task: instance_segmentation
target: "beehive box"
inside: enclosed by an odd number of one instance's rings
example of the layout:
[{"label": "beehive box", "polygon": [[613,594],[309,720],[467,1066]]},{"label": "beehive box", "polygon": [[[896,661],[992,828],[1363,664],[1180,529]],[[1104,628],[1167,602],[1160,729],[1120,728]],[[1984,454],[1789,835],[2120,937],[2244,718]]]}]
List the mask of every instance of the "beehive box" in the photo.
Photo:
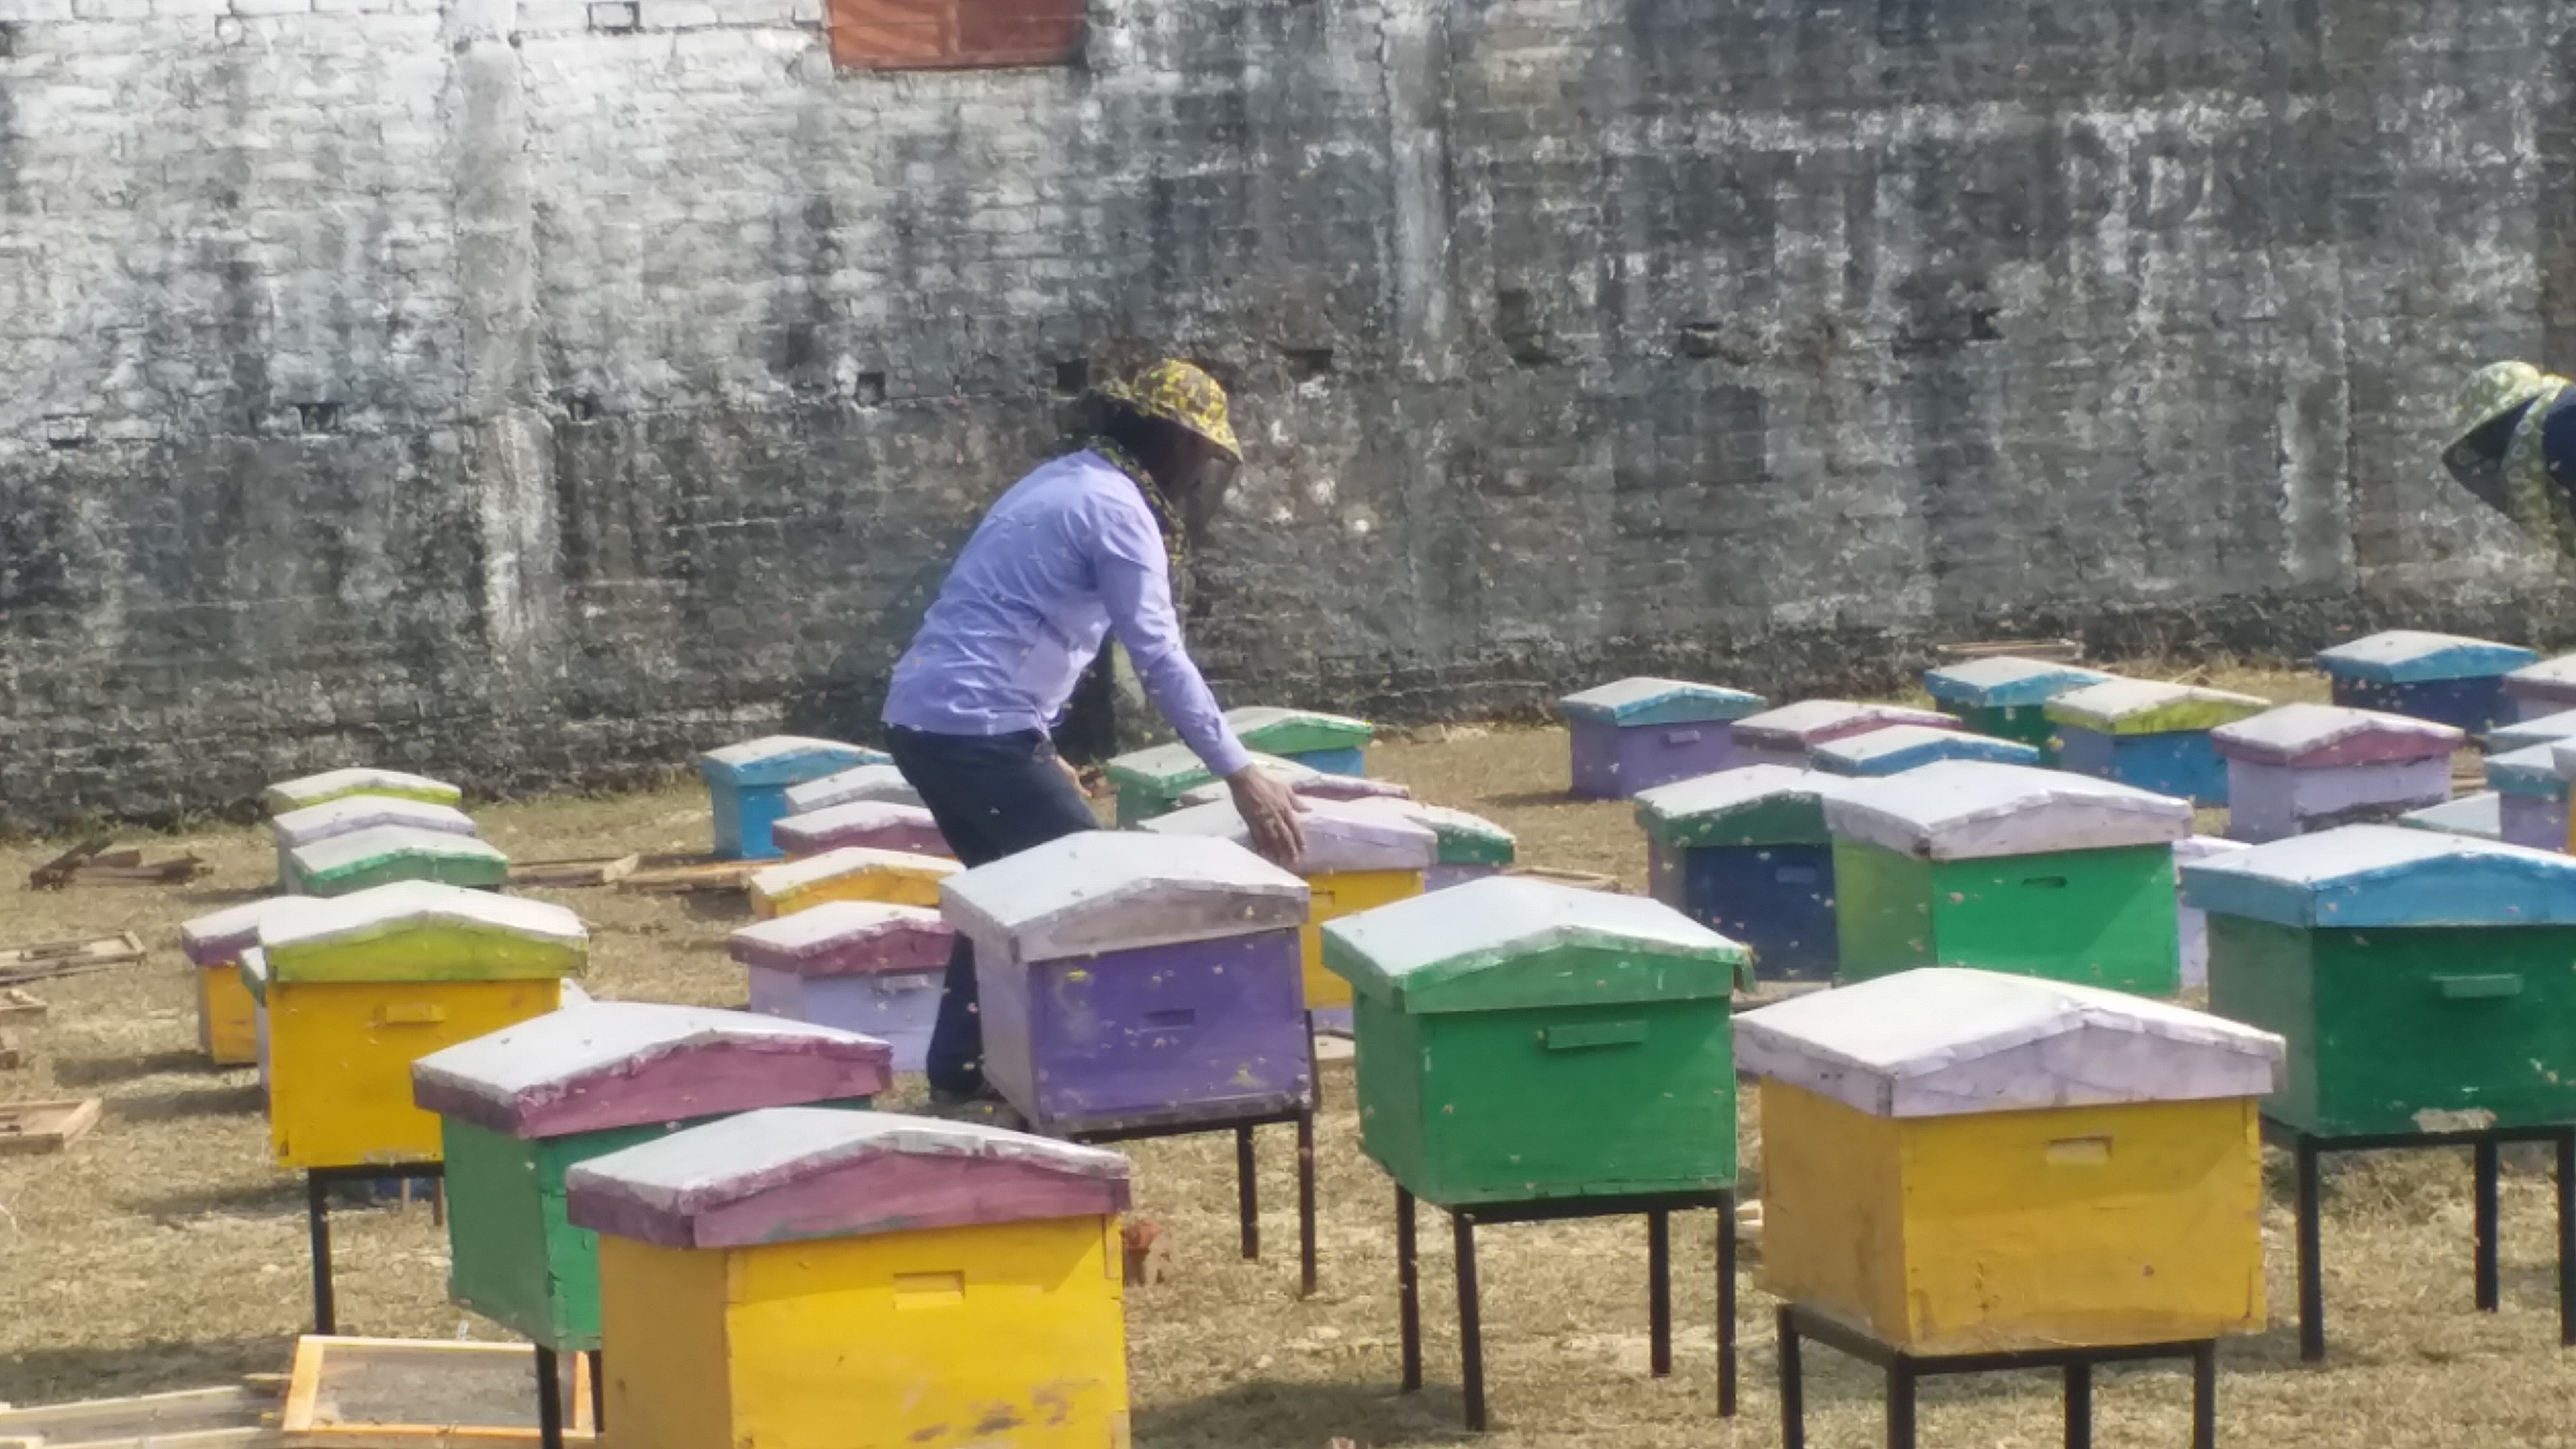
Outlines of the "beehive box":
[{"label": "beehive box", "polygon": [[1298,934],[1307,910],[1308,888],[1298,877],[1229,842],[1140,832],[1083,832],[954,876],[942,884],[942,915],[974,943],[985,1076],[1035,1129],[1054,1136],[1287,1112],[1313,1100]]},{"label": "beehive box", "polygon": [[1765,1234],[1758,1279],[1767,1293],[1836,1318],[1901,1351],[1924,1356],[2170,1342],[2261,1331],[2265,1322],[2260,1221],[2263,1199],[2257,1101],[2280,1080],[2281,1039],[2210,1015],[2103,990],[1971,970],[1935,967],[1749,1011],[1735,1024],[1738,1065],[1759,1080]]},{"label": "beehive box", "polygon": [[2494,842],[2503,840],[2501,796],[2495,791],[2483,791],[2399,815],[2393,823],[2400,826],[2463,835]]},{"label": "beehive box", "polygon": [[439,1160],[438,1120],[413,1105],[410,1068],[422,1056],[558,1008],[565,977],[581,973],[588,940],[579,918],[559,906],[426,882],[403,882],[316,903],[312,909],[263,917],[258,948],[264,963],[271,1145],[280,1166],[305,1169]]},{"label": "beehive box", "polygon": [[780,735],[743,742],[702,754],[699,767],[709,789],[713,819],[714,854],[725,859],[767,859],[780,854],[770,835],[772,825],[789,811],[785,792],[791,787],[820,780],[863,765],[885,763],[885,754],[837,741]]},{"label": "beehive box", "polygon": [[258,1003],[243,975],[242,955],[258,946],[260,923],[272,915],[309,909],[315,902],[299,897],[269,897],[192,919],[181,925],[181,950],[195,968],[200,1047],[214,1066],[255,1065],[260,1061]]},{"label": "beehive box", "polygon": [[1358,799],[1351,803],[1363,809],[1382,811],[1417,823],[1432,831],[1436,842],[1434,863],[1424,871],[1424,890],[1437,890],[1499,874],[1516,863],[1517,837],[1497,823],[1463,810],[1426,804],[1406,798]]},{"label": "beehive box", "polygon": [[1657,787],[1638,796],[1637,818],[1649,841],[1650,895],[1751,950],[1757,973],[1771,980],[1828,980],[1838,964],[1833,853],[1822,802],[1846,783],[1845,777],[1763,763]]},{"label": "beehive box", "polygon": [[607,1411],[622,1449],[937,1449],[1121,1449],[1129,1442],[1120,1214],[1128,1207],[1128,1162],[1118,1154],[981,1126],[885,1114],[777,1107],[710,1124],[578,1165],[568,1177],[571,1222],[601,1234],[602,1331]]},{"label": "beehive box", "polygon": [[[2502,842],[2543,850],[2564,851],[2569,845],[2568,780],[2562,776],[2551,744],[2540,744],[2489,756],[2484,761],[2486,784],[2499,795],[2499,822]],[[2576,767],[2576,750],[2568,756],[2571,769]]]},{"label": "beehive box", "polygon": [[1735,1088],[1728,1024],[1731,992],[1749,958],[1745,949],[1656,901],[1507,877],[1475,882],[1332,922],[1324,928],[1327,962],[1353,989],[1363,1148],[1395,1181],[1422,1199],[1447,1206],[1731,1188],[1735,1178]]},{"label": "beehive box", "polygon": [[2281,841],[2184,866],[2184,897],[2209,915],[2211,1010],[2281,1034],[2289,1042],[2288,1080],[2265,1114],[2314,1135],[2353,1135],[2576,1123],[2576,904],[2576,858],[2452,835],[2384,826],[2354,826]]},{"label": "beehive box", "polygon": [[1556,705],[1570,728],[1571,791],[1580,798],[1625,799],[1656,785],[1728,768],[1736,763],[1731,735],[1731,722],[1764,709],[1761,696],[1711,685],[1652,677],[1636,677],[1605,684],[1560,698]]},{"label": "beehive box", "polygon": [[1840,976],[1852,982],[1931,965],[1962,965],[2153,994],[2178,990],[2179,964],[2172,843],[2192,833],[2189,802],[2068,773],[1978,762],[1949,762],[1880,780],[1856,782],[1823,803],[1834,850]]},{"label": "beehive box", "polygon": [[2041,750],[2017,742],[1957,729],[1899,725],[1820,744],[1809,753],[1814,769],[1846,777],[1876,777],[1893,775],[1943,761],[1981,761],[2005,765],[2038,766],[2042,761]]},{"label": "beehive box", "polygon": [[872,901],[929,907],[937,905],[939,882],[961,868],[954,859],[860,847],[847,847],[761,870],[751,878],[749,889],[754,916],[765,920],[786,915],[829,901]]},{"label": "beehive box", "polygon": [[1365,776],[1365,750],[1375,734],[1373,725],[1364,720],[1327,713],[1268,706],[1248,706],[1225,712],[1226,722],[1247,749],[1285,758],[1329,775]]},{"label": "beehive box", "polygon": [[1731,731],[1736,765],[1772,764],[1797,770],[1811,767],[1810,752],[1819,745],[1902,724],[1954,730],[1960,722],[1942,713],[1885,703],[1836,700],[1804,700],[1734,720]]},{"label": "beehive box", "polygon": [[[1129,829],[1180,808],[1183,794],[1216,779],[1186,743],[1173,743],[1118,755],[1104,764],[1103,774],[1116,790],[1116,824]],[[1250,762],[1295,788],[1320,776],[1322,772],[1280,757],[1254,752]]]},{"label": "beehive box", "polygon": [[2246,843],[2219,837],[2195,835],[2176,841],[2173,848],[2177,872],[2176,890],[2180,980],[2185,991],[2206,988],[2208,952],[2206,915],[2181,896],[2179,870],[2189,862],[2250,848]]},{"label": "beehive box", "polygon": [[852,801],[815,811],[788,815],[778,820],[772,828],[772,839],[789,858],[802,858],[849,846],[953,858],[954,854],[934,818],[926,808],[889,801]]},{"label": "beehive box", "polygon": [[[1323,966],[1321,927],[1326,922],[1419,894],[1439,852],[1437,834],[1417,820],[1340,802],[1316,801],[1301,818],[1306,850],[1296,869],[1309,886],[1307,923],[1300,936],[1306,1006],[1319,1013],[1346,1013],[1352,1002],[1345,982]],[[1230,802],[1188,808],[1147,822],[1147,832],[1225,839],[1249,847],[1249,831]],[[1324,1017],[1329,1024],[1340,1024],[1340,1016]]]},{"label": "beehive box", "polygon": [[2450,756],[2467,738],[2454,727],[2396,715],[2328,705],[2293,703],[2212,731],[2212,741],[2228,765],[2230,787],[2229,837],[2257,843],[2344,824],[2378,822],[2450,799]]},{"label": "beehive box", "polygon": [[2047,701],[2042,712],[2055,729],[2060,768],[2192,801],[2203,806],[2225,806],[2227,799],[2227,767],[2210,738],[2210,730],[2267,712],[2271,703],[2249,695],[2158,681],[2115,679],[2065,692]]},{"label": "beehive box", "polygon": [[2563,710],[2507,724],[2499,724],[2484,735],[2480,743],[2491,754],[2499,754],[2576,737],[2576,710]]},{"label": "beehive box", "polygon": [[295,849],[326,839],[378,827],[395,826],[467,837],[480,834],[471,818],[453,807],[397,796],[356,794],[274,816],[269,825],[276,848],[280,889],[291,892],[301,890],[291,858]]},{"label": "beehive box", "polygon": [[876,801],[920,807],[924,802],[896,766],[880,756],[868,762],[812,781],[787,787],[784,798],[786,815],[807,814],[859,801]]},{"label": "beehive box", "polygon": [[382,825],[318,839],[288,851],[285,870],[298,892],[321,897],[340,896],[398,882],[419,881],[494,891],[507,883],[508,856],[477,837],[399,825]]},{"label": "beehive box", "polygon": [[2453,635],[2411,630],[2392,630],[2371,635],[2319,652],[2316,665],[2330,676],[2333,703],[2427,720],[2475,733],[2513,716],[2505,692],[2505,676],[2538,662],[2538,654],[2523,647]]},{"label": "beehive box", "polygon": [[2000,655],[1977,658],[1929,670],[1924,677],[1925,688],[1941,708],[1977,732],[2025,744],[2041,751],[2048,763],[2056,727],[2046,718],[2045,705],[2051,699],[2077,688],[2103,683],[2114,676],[2068,663]]},{"label": "beehive box", "polygon": [[406,772],[363,767],[336,770],[271,785],[263,797],[268,814],[275,816],[353,796],[388,796],[453,807],[461,804],[461,791],[453,784]]},{"label": "beehive box", "polygon": [[2501,687],[2511,707],[2511,717],[2517,721],[2530,721],[2565,712],[2576,711],[2576,655],[2564,655],[2517,668],[2507,674]]},{"label": "beehive box", "polygon": [[563,1352],[599,1347],[597,1238],[565,1216],[565,1175],[575,1164],[708,1121],[764,1107],[811,1105],[865,1108],[891,1081],[887,1044],[858,1034],[736,1012],[649,1003],[590,1003],[562,1009],[423,1057],[413,1067],[414,1100],[442,1120],[452,1300],[539,1344]]},{"label": "beehive box", "polygon": [[863,1033],[888,1042],[897,1072],[923,1072],[955,933],[937,911],[924,907],[861,901],[833,901],[738,929],[728,939],[729,954],[748,968],[751,1011]]},{"label": "beehive box", "polygon": [[[1349,801],[1376,800],[1406,802],[1412,799],[1411,790],[1400,783],[1361,776],[1324,773],[1293,762],[1255,755],[1259,767],[1288,786],[1292,792],[1305,798]],[[1210,780],[1183,791],[1172,806],[1177,809],[1232,800],[1232,787],[1228,781]]]}]

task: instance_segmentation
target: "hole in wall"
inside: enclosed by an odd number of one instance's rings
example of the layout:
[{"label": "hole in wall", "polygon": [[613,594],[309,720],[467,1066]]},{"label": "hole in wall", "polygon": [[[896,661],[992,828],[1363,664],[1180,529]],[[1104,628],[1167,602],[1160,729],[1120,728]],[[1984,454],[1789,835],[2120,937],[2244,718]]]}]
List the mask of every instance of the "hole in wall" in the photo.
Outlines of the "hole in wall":
[{"label": "hole in wall", "polygon": [[1284,349],[1284,356],[1291,375],[1295,380],[1304,381],[1332,375],[1335,370],[1334,350],[1329,347]]},{"label": "hole in wall", "polygon": [[343,408],[341,403],[328,401],[294,403],[300,432],[307,434],[333,433],[339,430]]},{"label": "hole in wall", "polygon": [[864,372],[857,375],[853,381],[851,392],[853,401],[864,407],[874,407],[883,405],[887,397],[887,377],[883,372]]},{"label": "hole in wall", "polygon": [[1057,362],[1054,369],[1054,391],[1060,395],[1073,396],[1086,392],[1090,386],[1090,363],[1085,359]]},{"label": "hole in wall", "polygon": [[557,394],[557,402],[569,421],[576,423],[586,423],[594,421],[600,416],[601,408],[597,395],[586,392],[566,392]]},{"label": "hole in wall", "polygon": [[13,58],[18,52],[20,25],[15,22],[0,22],[0,59]]}]

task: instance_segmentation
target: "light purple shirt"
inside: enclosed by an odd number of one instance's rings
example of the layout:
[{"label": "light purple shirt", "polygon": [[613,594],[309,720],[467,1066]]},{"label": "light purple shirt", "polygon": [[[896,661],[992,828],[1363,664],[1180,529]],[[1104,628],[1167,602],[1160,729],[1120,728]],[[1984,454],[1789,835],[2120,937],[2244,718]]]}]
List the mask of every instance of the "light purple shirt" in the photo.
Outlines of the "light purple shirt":
[{"label": "light purple shirt", "polygon": [[886,724],[934,733],[980,736],[1051,728],[1113,627],[1156,708],[1214,774],[1230,777],[1249,761],[1186,649],[1171,597],[1167,553],[1155,516],[1133,480],[1098,454],[1083,450],[1051,461],[1024,477],[994,504],[968,541],[905,655],[895,665],[883,714]]}]

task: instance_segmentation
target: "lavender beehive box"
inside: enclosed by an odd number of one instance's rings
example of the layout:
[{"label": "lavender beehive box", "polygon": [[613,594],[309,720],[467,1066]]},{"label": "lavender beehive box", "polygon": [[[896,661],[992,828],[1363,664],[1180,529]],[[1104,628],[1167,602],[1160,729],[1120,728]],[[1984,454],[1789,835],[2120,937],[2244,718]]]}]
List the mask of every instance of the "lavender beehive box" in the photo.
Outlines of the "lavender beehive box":
[{"label": "lavender beehive box", "polygon": [[1801,701],[1734,720],[1731,731],[1737,767],[1765,763],[1792,769],[1809,769],[1811,752],[1819,745],[1899,725],[1912,725],[1942,729],[1960,729],[1960,722],[1948,714],[1885,703],[1823,699]]},{"label": "lavender beehive box", "polygon": [[974,943],[987,1078],[1039,1131],[1052,1135],[1219,1120],[1294,1109],[1313,1100],[1298,933],[1309,901],[1307,883],[1225,839],[1135,832],[1086,832],[1049,843],[942,882],[942,913]]},{"label": "lavender beehive box", "polygon": [[1557,702],[1571,735],[1571,781],[1573,794],[1587,799],[1620,799],[1664,783],[1728,768],[1734,764],[1731,723],[1764,707],[1760,696],[1711,685],[1652,677],[1635,677],[1564,696]]},{"label": "lavender beehive box", "polygon": [[[2499,795],[2499,826],[2502,843],[2564,853],[2569,845],[2569,783],[2555,757],[2556,744],[2539,744],[2487,757],[2484,767],[2486,784]],[[2576,767],[2576,752],[2571,752],[2570,765]]]},{"label": "lavender beehive box", "polygon": [[747,968],[751,1011],[861,1033],[889,1043],[896,1072],[922,1072],[955,931],[935,909],[881,902],[841,900],[743,927],[728,937],[728,953]]},{"label": "lavender beehive box", "polygon": [[2559,656],[2518,668],[2506,675],[2501,688],[2511,707],[2511,718],[2516,721],[2530,721],[2562,712],[2576,710],[2576,654]]},{"label": "lavender beehive box", "polygon": [[2461,729],[2420,719],[2332,705],[2295,703],[2213,730],[2211,739],[2229,768],[2230,838],[2259,843],[2351,823],[2382,822],[2450,799],[2450,755],[2467,740]]},{"label": "lavender beehive box", "polygon": [[2331,677],[2334,704],[2376,710],[2445,724],[2467,732],[2480,732],[2511,716],[2505,690],[2508,675],[2539,662],[2536,652],[2516,645],[2425,631],[2391,629],[2319,652],[2315,663]]}]

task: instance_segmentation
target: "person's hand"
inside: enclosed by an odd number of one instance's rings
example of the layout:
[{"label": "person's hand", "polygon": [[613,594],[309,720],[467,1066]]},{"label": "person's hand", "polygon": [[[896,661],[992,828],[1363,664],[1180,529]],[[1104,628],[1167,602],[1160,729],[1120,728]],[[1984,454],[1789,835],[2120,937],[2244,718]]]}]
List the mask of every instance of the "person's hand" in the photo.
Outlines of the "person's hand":
[{"label": "person's hand", "polygon": [[1275,864],[1294,870],[1302,857],[1305,837],[1298,816],[1307,809],[1306,802],[1283,783],[1255,765],[1248,765],[1227,779],[1237,812],[1247,824],[1255,850]]},{"label": "person's hand", "polygon": [[1089,799],[1090,791],[1080,770],[1060,755],[1051,754],[1050,759],[1055,766],[1073,786],[1077,793]]}]

